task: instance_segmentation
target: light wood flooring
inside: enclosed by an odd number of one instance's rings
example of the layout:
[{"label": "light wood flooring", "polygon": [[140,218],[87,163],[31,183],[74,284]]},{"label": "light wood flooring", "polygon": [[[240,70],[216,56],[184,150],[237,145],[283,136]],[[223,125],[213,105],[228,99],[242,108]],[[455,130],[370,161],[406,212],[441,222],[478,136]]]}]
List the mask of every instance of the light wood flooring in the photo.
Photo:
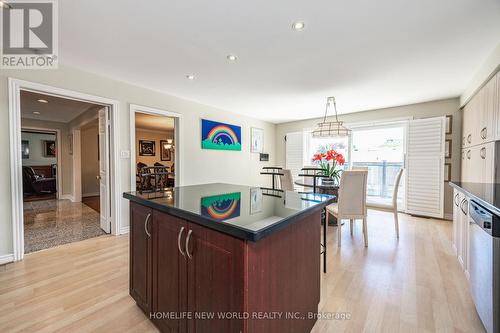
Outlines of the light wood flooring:
[{"label": "light wood flooring", "polygon": [[[328,273],[322,276],[322,297],[319,309],[325,316],[335,312],[348,313],[349,320],[318,320],[313,332],[484,332],[476,313],[468,289],[466,280],[452,252],[451,239],[452,226],[451,222],[400,215],[400,241],[395,237],[392,217],[390,213],[370,211],[368,221],[369,248],[364,248],[360,220],[355,225],[354,237],[350,237],[348,222],[343,227],[342,249],[337,247],[336,229],[329,226],[328,235],[329,243]],[[128,295],[128,236],[104,236],[70,244],[27,255],[24,261],[0,267],[0,332],[158,332]]]}]

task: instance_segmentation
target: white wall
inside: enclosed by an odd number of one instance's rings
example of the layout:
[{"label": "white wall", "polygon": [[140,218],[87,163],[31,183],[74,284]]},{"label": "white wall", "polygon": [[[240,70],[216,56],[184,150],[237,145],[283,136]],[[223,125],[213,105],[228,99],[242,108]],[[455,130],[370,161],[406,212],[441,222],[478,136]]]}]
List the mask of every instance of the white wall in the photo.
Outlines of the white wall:
[{"label": "white wall", "polygon": [[[262,167],[274,165],[275,151],[275,125],[273,124],[193,102],[162,93],[68,67],[61,66],[56,70],[2,70],[0,77],[0,146],[9,147],[8,92],[8,77],[11,77],[118,100],[120,104],[119,117],[119,141],[114,149],[130,151],[129,114],[129,104],[137,104],[175,112],[182,114],[180,141],[177,146],[181,147],[181,184],[185,185],[215,182],[258,185],[269,185],[271,179],[259,174]],[[205,118],[242,126],[242,152],[229,151],[201,150],[201,118]],[[12,253],[12,229],[11,212],[10,163],[9,158],[5,157],[0,162],[0,172],[7,177],[2,178],[4,182],[0,188],[0,209],[7,218],[0,220],[0,255]],[[249,148],[250,126],[264,128],[264,151],[270,154],[270,162],[259,162],[259,155],[250,153]],[[128,191],[130,187],[130,159],[121,159],[119,162],[121,167],[120,182],[121,191]],[[121,199],[122,226],[127,226],[129,221],[128,200]]]},{"label": "white wall", "polygon": [[[157,162],[169,167],[175,162],[174,160],[175,154],[173,150],[171,152],[171,161],[161,161],[160,149],[161,149],[160,141],[169,139],[174,140],[174,132],[166,130],[167,131],[161,131],[155,130],[155,131],[144,129],[136,128],[136,163],[142,162],[150,166],[154,166],[155,162]],[[139,156],[139,140],[146,140],[155,141],[155,156]]]},{"label": "white wall", "polygon": [[500,65],[500,42],[488,57],[482,64],[478,64],[478,69],[471,81],[466,89],[460,97],[460,105],[463,107],[476,92],[481,88],[484,83],[488,81],[491,76],[499,69]]},{"label": "white wall", "polygon": [[[353,113],[342,115],[338,117],[347,124],[369,121],[378,121],[406,117],[412,117],[415,119],[449,115],[453,116],[452,134],[445,137],[452,140],[452,158],[446,161],[452,163],[452,180],[459,180],[461,161],[460,156],[461,122],[462,116],[459,107],[459,98],[428,102],[396,107]],[[321,118],[278,124],[276,130],[276,164],[285,166],[285,146],[284,137],[287,133],[296,132],[315,127],[317,123],[322,122]],[[452,214],[452,199],[453,193],[450,186],[445,185],[445,214]]]},{"label": "white wall", "polygon": [[[61,150],[60,173],[61,177],[62,187],[60,195],[72,195],[72,155],[69,154],[69,141],[68,137],[69,133],[67,124],[59,122],[46,121],[33,119],[23,118],[21,122],[22,126],[43,129],[59,129],[61,138],[60,139],[59,146]],[[0,136],[0,142],[2,136],[6,135],[8,141],[8,123],[0,124],[0,128],[2,128],[2,133]],[[10,196],[6,202],[0,193],[0,207],[9,205],[9,209],[8,212],[10,212]],[[0,163],[0,170],[5,170],[5,175],[10,175],[10,168],[4,169],[5,160]],[[2,222],[0,222],[0,230],[2,230]],[[4,115],[8,118],[8,112]],[[2,237],[0,232],[0,242]],[[1,126],[7,127],[5,129],[1,127]],[[0,250],[1,248],[1,241],[0,243]],[[7,120],[3,121],[7,123]]]},{"label": "white wall", "polygon": [[99,174],[98,145],[98,122],[95,121],[81,129],[81,180],[82,196],[90,195],[94,195],[99,192],[99,183],[96,178]]},{"label": "white wall", "polygon": [[57,163],[57,159],[53,157],[46,157],[44,154],[44,141],[56,141],[56,135],[48,133],[41,133],[25,132],[23,131],[21,135],[22,140],[27,140],[29,145],[29,159],[22,159],[22,164],[27,166],[31,166],[52,165]]}]

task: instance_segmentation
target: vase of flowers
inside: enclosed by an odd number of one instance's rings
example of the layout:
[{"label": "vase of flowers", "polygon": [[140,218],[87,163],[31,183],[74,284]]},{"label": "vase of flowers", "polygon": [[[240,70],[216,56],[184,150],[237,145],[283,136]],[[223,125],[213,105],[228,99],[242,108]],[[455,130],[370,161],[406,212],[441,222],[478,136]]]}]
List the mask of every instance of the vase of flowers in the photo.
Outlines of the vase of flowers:
[{"label": "vase of flowers", "polygon": [[341,172],[340,166],[343,166],[345,163],[345,159],[343,155],[337,152],[333,148],[323,153],[319,152],[314,154],[312,162],[320,167],[320,174],[328,177],[327,179],[323,179],[323,184],[328,183],[339,184]]}]

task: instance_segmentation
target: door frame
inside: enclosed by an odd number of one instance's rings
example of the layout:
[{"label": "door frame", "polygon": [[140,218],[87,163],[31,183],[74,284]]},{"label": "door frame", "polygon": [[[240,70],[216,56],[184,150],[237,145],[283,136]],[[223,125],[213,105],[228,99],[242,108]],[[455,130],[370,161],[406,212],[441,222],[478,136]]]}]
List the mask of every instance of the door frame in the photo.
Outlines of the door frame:
[{"label": "door frame", "polygon": [[59,129],[48,128],[44,128],[32,126],[22,126],[20,131],[37,131],[41,133],[55,133],[56,137],[56,168],[57,166],[56,175],[56,185],[57,189],[56,198],[59,200],[62,192],[61,161],[61,133]]},{"label": "door frame", "polygon": [[79,92],[33,82],[21,80],[10,77],[8,78],[9,94],[9,117],[10,155],[11,201],[14,262],[24,259],[24,227],[23,204],[22,173],[21,142],[21,112],[20,93],[22,90],[45,94],[57,97],[75,100],[108,106],[110,111],[111,121],[110,146],[111,146],[110,162],[111,166],[110,190],[111,204],[110,210],[111,218],[111,234],[116,235],[121,233],[121,217],[120,200],[121,186],[120,182],[119,137],[119,102],[115,100]]},{"label": "door frame", "polygon": [[181,186],[181,180],[182,150],[183,145],[180,142],[181,122],[182,114],[170,111],[134,104],[130,104],[129,108],[130,112],[130,170],[131,182],[130,187],[131,191],[136,191],[136,134],[135,136],[136,128],[135,117],[136,113],[140,113],[158,116],[166,116],[175,118],[174,123],[174,135],[175,149],[174,153],[175,173],[175,186]]}]

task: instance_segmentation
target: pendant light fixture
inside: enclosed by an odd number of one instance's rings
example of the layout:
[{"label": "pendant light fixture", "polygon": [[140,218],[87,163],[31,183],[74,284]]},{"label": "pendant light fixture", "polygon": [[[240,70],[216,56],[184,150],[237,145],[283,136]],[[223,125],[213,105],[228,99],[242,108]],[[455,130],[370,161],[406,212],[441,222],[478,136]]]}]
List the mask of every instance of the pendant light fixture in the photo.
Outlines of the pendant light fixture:
[{"label": "pendant light fixture", "polygon": [[[312,132],[312,136],[316,138],[327,137],[341,137],[350,136],[351,130],[343,126],[343,122],[338,120],[338,116],[337,111],[335,97],[328,97],[326,102],[325,113],[324,117],[323,122],[319,123],[316,129]],[[327,117],[328,109],[333,105],[335,113],[335,121],[327,122]]]}]

